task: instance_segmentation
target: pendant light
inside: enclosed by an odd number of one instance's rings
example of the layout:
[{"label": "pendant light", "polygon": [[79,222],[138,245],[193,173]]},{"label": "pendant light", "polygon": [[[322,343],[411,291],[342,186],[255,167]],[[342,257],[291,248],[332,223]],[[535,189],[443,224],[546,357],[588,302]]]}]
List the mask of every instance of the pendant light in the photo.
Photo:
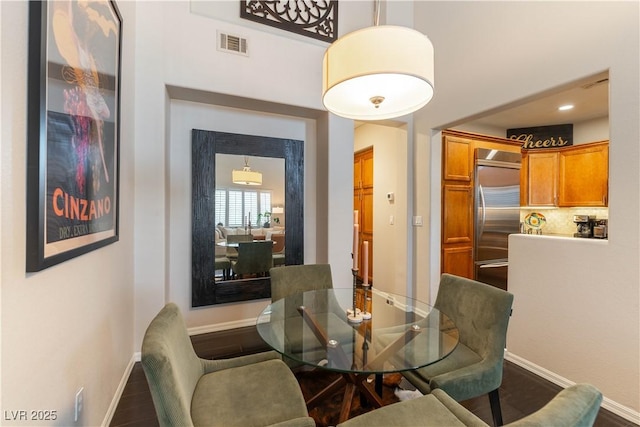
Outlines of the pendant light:
[{"label": "pendant light", "polygon": [[248,159],[245,155],[245,165],[242,170],[232,170],[232,180],[234,184],[247,185],[262,185],[262,175],[260,172],[252,171],[249,166]]},{"label": "pendant light", "polygon": [[325,52],[323,63],[323,104],[328,110],[337,115],[356,120],[381,120],[397,117],[414,112],[428,103],[434,95],[434,53],[433,46],[427,37],[414,29],[399,26],[379,25],[379,0],[375,0],[374,26],[352,32],[336,40]]}]

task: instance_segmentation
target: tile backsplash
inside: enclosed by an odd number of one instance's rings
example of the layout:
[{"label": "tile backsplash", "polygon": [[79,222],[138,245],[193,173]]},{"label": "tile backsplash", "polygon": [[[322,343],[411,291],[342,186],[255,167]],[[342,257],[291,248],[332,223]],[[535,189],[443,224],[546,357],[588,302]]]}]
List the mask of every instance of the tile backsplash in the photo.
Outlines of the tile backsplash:
[{"label": "tile backsplash", "polygon": [[529,213],[536,212],[541,214],[546,218],[546,223],[542,228],[542,234],[549,234],[572,235],[576,232],[576,225],[573,221],[573,215],[587,215],[594,216],[598,219],[608,219],[608,208],[559,208],[551,209],[521,208],[520,213],[520,221],[522,222]]}]

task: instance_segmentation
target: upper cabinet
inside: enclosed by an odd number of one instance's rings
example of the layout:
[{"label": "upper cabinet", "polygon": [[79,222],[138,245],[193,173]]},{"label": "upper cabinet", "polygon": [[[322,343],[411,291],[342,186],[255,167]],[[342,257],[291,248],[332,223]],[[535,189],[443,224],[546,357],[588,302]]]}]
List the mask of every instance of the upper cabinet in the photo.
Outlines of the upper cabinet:
[{"label": "upper cabinet", "polygon": [[467,181],[471,181],[474,160],[473,155],[473,140],[456,136],[445,136],[444,141],[444,148],[445,152],[443,156],[443,180]]},{"label": "upper cabinet", "polygon": [[521,204],[532,206],[585,207],[606,207],[608,203],[608,141],[605,141],[556,149],[523,151]]},{"label": "upper cabinet", "polygon": [[558,152],[554,150],[532,150],[530,151],[524,151],[521,172],[521,205],[540,206],[557,206],[558,202]]}]

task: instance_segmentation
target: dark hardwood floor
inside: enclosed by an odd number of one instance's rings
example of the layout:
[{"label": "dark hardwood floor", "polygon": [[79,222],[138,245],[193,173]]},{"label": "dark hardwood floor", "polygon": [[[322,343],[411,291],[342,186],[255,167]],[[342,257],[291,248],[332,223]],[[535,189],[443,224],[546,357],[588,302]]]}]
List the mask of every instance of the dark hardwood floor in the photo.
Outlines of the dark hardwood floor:
[{"label": "dark hardwood floor", "polygon": [[[512,363],[505,361],[503,381],[500,391],[500,396],[504,422],[509,423],[538,410],[554,397],[562,388]],[[137,362],[133,369],[111,423],[112,427],[149,427],[158,425],[152,400],[141,364]],[[255,326],[193,336],[192,341],[197,354],[204,358],[224,358],[270,350],[257,333]],[[492,424],[488,396],[481,397],[462,402],[464,406],[490,425]],[[637,427],[637,425],[601,408],[595,423],[595,427]]]}]

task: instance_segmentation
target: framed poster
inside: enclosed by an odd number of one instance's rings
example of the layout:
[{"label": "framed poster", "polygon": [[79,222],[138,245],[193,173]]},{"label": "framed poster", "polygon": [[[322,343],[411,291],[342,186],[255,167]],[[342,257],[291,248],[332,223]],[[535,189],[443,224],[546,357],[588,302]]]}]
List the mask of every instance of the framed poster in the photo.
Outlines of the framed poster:
[{"label": "framed poster", "polygon": [[35,272],[112,243],[118,241],[120,89],[122,19],[114,2],[106,0],[90,1],[30,1],[29,12],[27,195],[27,239],[26,272]]}]

